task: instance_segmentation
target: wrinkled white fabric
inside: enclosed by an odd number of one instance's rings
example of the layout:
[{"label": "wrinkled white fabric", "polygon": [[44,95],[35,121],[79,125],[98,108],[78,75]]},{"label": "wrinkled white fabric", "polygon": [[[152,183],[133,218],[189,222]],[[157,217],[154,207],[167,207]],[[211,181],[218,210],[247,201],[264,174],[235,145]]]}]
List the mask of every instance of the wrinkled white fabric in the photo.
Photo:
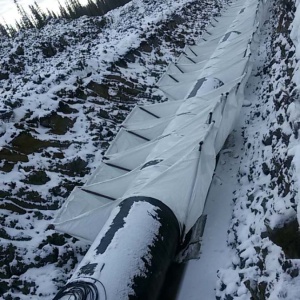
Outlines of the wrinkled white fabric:
[{"label": "wrinkled white fabric", "polygon": [[[145,196],[158,199],[172,209],[185,233],[190,230],[202,213],[214,170],[216,157],[233,127],[242,105],[244,86],[251,71],[251,52],[256,46],[265,3],[254,0],[238,0],[222,16],[215,18],[196,46],[187,46],[175,64],[170,64],[166,72],[157,84],[170,100],[164,103],[136,107],[129,115],[109,148],[103,161],[84,187],[75,189],[65,203],[56,219],[55,224],[57,229],[92,242],[108,217],[111,209],[127,198],[133,196]],[[116,198],[114,202],[108,198]]]}]

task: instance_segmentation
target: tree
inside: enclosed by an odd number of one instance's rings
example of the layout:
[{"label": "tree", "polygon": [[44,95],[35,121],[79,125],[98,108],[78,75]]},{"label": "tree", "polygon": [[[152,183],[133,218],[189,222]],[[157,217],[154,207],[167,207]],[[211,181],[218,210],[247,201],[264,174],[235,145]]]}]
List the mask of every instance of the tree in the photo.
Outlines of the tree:
[{"label": "tree", "polygon": [[84,15],[85,14],[84,9],[78,0],[70,0],[70,3],[72,8],[75,15],[75,18],[78,18]]},{"label": "tree", "polygon": [[22,29],[22,25],[17,21],[14,23],[16,23],[16,27],[18,31]]},{"label": "tree", "polygon": [[47,19],[47,14],[41,10],[41,9],[36,1],[34,3],[35,10],[36,9],[39,14],[43,19]]},{"label": "tree", "polygon": [[47,16],[47,15],[42,12],[40,8],[36,2],[33,3],[36,5],[29,5],[29,7],[34,18],[35,23],[35,27],[37,28],[41,28],[46,24]]},{"label": "tree", "polygon": [[86,14],[89,16],[96,16],[100,15],[98,8],[95,2],[91,0],[88,0],[88,2],[86,6]]},{"label": "tree", "polygon": [[[9,25],[8,26],[4,19],[3,18],[4,25],[8,34],[10,35],[8,36],[14,37],[16,35],[17,31],[13,26]],[[18,22],[16,22],[16,26],[18,24],[19,26]]]},{"label": "tree", "polygon": [[106,6],[104,2],[101,0],[96,0],[97,10],[98,8],[99,15],[103,15],[108,11]]},{"label": "tree", "polygon": [[60,17],[65,18],[69,18],[69,16],[66,9],[62,6],[59,0],[58,0],[60,15]]},{"label": "tree", "polygon": [[51,19],[52,18],[57,19],[58,17],[54,12],[49,10],[48,8],[47,10],[47,16],[46,14],[47,18],[47,19]]},{"label": "tree", "polygon": [[9,37],[9,34],[6,27],[4,25],[0,24],[0,36],[4,36]]},{"label": "tree", "polygon": [[30,18],[27,14],[23,7],[16,1],[18,0],[14,0],[14,2],[17,8],[18,12],[21,17],[21,23],[22,29],[27,29],[34,28],[34,25]]}]

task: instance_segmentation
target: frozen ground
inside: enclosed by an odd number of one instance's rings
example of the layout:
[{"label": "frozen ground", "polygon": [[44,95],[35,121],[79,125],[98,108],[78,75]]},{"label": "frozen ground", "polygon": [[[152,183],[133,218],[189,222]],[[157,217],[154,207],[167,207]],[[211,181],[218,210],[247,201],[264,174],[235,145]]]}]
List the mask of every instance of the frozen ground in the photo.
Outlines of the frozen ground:
[{"label": "frozen ground", "polygon": [[[243,147],[243,143],[240,129],[237,129],[230,137],[227,142],[225,149],[221,152],[219,160],[204,210],[204,214],[207,215],[207,219],[201,245],[200,259],[190,261],[187,265],[180,292],[177,299],[182,300],[188,299],[193,300],[199,299],[199,295],[205,295],[206,299],[215,299],[217,275],[218,269],[228,267],[229,259],[231,252],[226,242],[227,238],[227,231],[229,227],[232,211],[232,202],[233,194],[237,181],[236,175],[238,171],[241,148]],[[235,125],[238,128],[240,124]]]}]

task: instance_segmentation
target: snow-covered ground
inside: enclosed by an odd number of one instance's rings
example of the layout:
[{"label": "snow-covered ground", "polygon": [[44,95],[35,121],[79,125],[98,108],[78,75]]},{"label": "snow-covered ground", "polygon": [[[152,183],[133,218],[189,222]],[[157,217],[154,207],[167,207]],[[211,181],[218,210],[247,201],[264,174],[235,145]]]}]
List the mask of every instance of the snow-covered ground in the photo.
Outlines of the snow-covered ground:
[{"label": "snow-covered ground", "polygon": [[[240,150],[243,145],[240,130],[236,129],[234,133],[229,138],[223,150],[221,151],[219,160],[208,196],[203,214],[207,216],[205,228],[203,236],[201,240],[200,258],[197,260],[191,260],[187,264],[177,299],[182,300],[188,299],[193,300],[199,299],[199,295],[205,295],[206,299],[215,299],[216,291],[217,274],[219,269],[229,267],[229,259],[231,252],[227,245],[227,233],[232,213],[232,196],[236,183],[236,176],[239,166]],[[236,127],[240,126],[237,123]]]}]

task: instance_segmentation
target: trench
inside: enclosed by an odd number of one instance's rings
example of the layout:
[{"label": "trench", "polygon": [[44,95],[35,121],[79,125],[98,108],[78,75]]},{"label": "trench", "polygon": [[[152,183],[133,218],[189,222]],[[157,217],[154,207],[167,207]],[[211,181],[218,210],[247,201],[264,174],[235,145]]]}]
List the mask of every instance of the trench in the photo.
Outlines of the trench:
[{"label": "trench", "polygon": [[249,86],[245,88],[246,102],[242,110],[233,130],[219,154],[219,157],[214,176],[203,213],[207,216],[207,221],[203,236],[201,243],[200,258],[188,261],[186,264],[177,264],[173,263],[170,267],[159,300],[183,300],[216,299],[216,294],[219,271],[220,270],[229,268],[235,250],[228,246],[228,232],[232,217],[235,193],[239,185],[237,176],[239,172],[242,159],[245,151],[244,138],[243,138],[245,126],[249,117],[249,109],[248,100],[252,101],[255,96],[252,91],[261,86],[261,82],[256,77],[257,70],[268,64],[268,58],[260,53],[266,42],[267,37],[272,29],[269,24],[263,27],[259,45],[257,51],[253,52],[254,60],[254,64],[252,73],[248,81]]}]

